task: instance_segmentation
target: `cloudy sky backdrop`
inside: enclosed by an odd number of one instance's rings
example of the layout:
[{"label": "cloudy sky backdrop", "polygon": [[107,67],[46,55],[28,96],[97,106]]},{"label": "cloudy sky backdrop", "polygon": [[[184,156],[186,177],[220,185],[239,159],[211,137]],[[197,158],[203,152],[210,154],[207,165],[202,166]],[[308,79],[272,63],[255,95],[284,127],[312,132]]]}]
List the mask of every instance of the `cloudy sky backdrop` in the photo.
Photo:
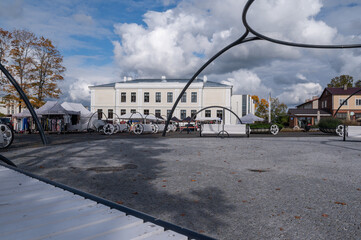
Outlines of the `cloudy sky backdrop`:
[{"label": "cloudy sky backdrop", "polygon": [[[190,78],[197,69],[209,58],[225,46],[240,37],[244,31],[241,19],[242,9],[247,0],[106,0],[51,0],[0,0],[0,26],[6,30],[25,29],[51,39],[60,50],[64,57],[64,64],[67,69],[64,81],[61,85],[65,100],[85,103],[89,104],[90,98],[88,86],[121,81],[125,75],[135,78],[159,78],[164,75],[168,78]],[[319,95],[331,78],[344,74],[352,75],[355,80],[361,79],[361,49],[329,50],[302,49],[276,45],[261,41],[239,45],[220,57],[199,76],[207,75],[208,80],[233,84],[235,93],[255,94],[265,98],[269,92],[290,106],[298,104],[315,95]],[[283,40],[319,44],[342,44],[361,43],[361,4],[355,0],[256,0],[249,12],[248,22],[257,30],[264,34]]]}]

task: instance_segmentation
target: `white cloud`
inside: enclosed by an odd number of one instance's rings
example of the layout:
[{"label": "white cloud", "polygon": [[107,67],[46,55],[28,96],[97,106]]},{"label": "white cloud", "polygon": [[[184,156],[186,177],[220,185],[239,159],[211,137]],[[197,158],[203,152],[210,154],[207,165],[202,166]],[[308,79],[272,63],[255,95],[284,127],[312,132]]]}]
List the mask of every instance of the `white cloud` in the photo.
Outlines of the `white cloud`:
[{"label": "white cloud", "polygon": [[314,96],[318,96],[322,93],[323,87],[318,83],[308,82],[310,83],[301,83],[292,85],[284,89],[284,92],[277,96],[278,99],[288,105],[292,105],[299,104],[303,102],[307,99],[311,98]]},{"label": "white cloud", "polygon": [[227,80],[222,80],[220,83],[233,85],[233,93],[238,94],[249,94],[254,95],[263,96],[267,95],[270,91],[267,87],[264,86],[260,78],[254,73],[248,70],[242,69],[233,72],[229,74],[217,76],[210,76],[212,80],[217,79],[223,79],[225,78]]},{"label": "white cloud", "polygon": [[303,74],[299,73],[297,73],[296,76],[298,79],[303,80],[307,80],[307,79]]}]

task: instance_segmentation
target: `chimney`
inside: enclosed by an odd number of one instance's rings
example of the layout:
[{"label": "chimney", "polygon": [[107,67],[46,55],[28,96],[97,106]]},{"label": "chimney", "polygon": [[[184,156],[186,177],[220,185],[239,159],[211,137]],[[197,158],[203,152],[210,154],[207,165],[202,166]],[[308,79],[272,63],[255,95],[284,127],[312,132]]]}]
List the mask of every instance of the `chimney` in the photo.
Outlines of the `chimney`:
[{"label": "chimney", "polygon": [[204,83],[208,82],[207,81],[207,77],[208,76],[204,75],[203,80]]},{"label": "chimney", "polygon": [[168,82],[166,80],[166,76],[162,76],[162,78],[161,76],[162,82]]},{"label": "chimney", "polygon": [[344,85],[344,90],[347,90],[347,84]]},{"label": "chimney", "polygon": [[123,79],[124,79],[124,82],[127,82],[127,77],[125,75]]},{"label": "chimney", "polygon": [[314,96],[313,95],[312,100],[318,99],[318,96]]}]

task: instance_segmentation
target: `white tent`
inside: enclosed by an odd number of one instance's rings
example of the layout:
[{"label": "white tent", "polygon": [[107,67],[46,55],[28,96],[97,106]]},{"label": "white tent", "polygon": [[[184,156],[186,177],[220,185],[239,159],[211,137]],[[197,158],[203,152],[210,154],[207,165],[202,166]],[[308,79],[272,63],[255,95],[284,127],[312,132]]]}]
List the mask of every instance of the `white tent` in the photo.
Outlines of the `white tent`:
[{"label": "white tent", "polygon": [[64,102],[61,105],[64,109],[70,112],[79,112],[80,114],[80,118],[78,123],[77,124],[73,124],[71,123],[67,125],[69,131],[83,131],[87,130],[88,124],[90,119],[92,115],[93,114],[80,103]]},{"label": "white tent", "polygon": [[198,121],[203,121],[201,122],[206,121],[219,121],[220,123],[221,119],[218,117],[205,117],[197,116],[195,120]]},{"label": "white tent", "polygon": [[126,113],[128,114],[124,114],[118,117],[121,119],[131,119],[138,120],[146,118],[144,117],[146,116],[139,113]]},{"label": "white tent", "polygon": [[146,120],[158,122],[164,122],[165,120],[161,118],[159,118],[153,115],[144,115],[144,119]]},{"label": "white tent", "polygon": [[254,114],[250,113],[240,118],[243,124],[249,123],[247,124],[254,123],[256,121],[264,121],[264,119],[256,116]]}]

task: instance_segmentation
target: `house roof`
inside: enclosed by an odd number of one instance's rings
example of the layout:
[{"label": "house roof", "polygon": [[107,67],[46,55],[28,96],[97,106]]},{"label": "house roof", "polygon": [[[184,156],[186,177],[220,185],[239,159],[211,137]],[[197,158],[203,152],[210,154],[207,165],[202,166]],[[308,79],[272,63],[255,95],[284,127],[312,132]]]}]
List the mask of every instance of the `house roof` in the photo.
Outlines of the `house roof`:
[{"label": "house roof", "polygon": [[[161,82],[168,83],[182,83],[186,84],[189,80],[189,79],[145,79],[133,79],[135,80],[131,80],[124,82],[125,81],[98,85],[90,86],[91,87],[115,87],[116,84],[120,84],[139,83],[163,83]],[[230,87],[232,86],[216,82],[209,81],[203,82],[203,80],[198,78],[199,79],[195,79],[193,83],[204,83],[204,87]]]},{"label": "house roof", "polygon": [[311,103],[315,101],[319,100],[318,96],[317,98],[309,100],[309,101],[303,103],[296,106],[298,108],[302,106],[303,105]]},{"label": "house roof", "polygon": [[288,112],[291,115],[306,116],[317,116],[317,113],[319,110],[320,114],[321,115],[326,116],[330,116],[332,115],[328,112],[324,110],[314,109],[289,109]]},{"label": "house roof", "polygon": [[325,88],[324,92],[325,91],[327,91],[333,95],[350,95],[356,92],[356,91],[360,91],[360,92],[355,95],[361,95],[361,89],[361,88],[357,87],[351,87],[346,89],[342,88]]}]

